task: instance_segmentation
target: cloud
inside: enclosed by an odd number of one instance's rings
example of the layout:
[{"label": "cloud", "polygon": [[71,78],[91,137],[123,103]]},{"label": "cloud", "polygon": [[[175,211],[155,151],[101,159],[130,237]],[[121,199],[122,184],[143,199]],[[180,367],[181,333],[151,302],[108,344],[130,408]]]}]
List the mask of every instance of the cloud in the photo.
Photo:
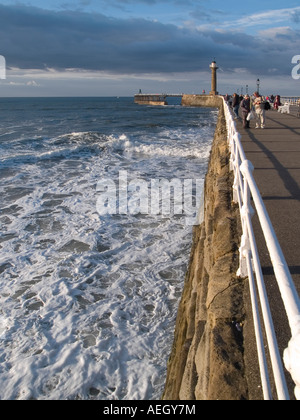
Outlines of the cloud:
[{"label": "cloud", "polygon": [[234,26],[238,28],[243,27],[248,27],[262,25],[269,25],[271,21],[273,25],[281,22],[290,20],[296,22],[299,18],[300,11],[300,7],[296,7],[294,8],[286,8],[274,10],[270,10],[263,12],[255,13],[244,17],[233,22],[226,22],[222,25],[224,28],[228,27],[232,27]]},{"label": "cloud", "polygon": [[115,4],[131,4],[135,5],[140,4],[145,4],[151,6],[158,4],[164,3],[179,4],[190,5],[190,4],[195,2],[196,1],[186,0],[108,0],[104,1],[104,3]]},{"label": "cloud", "polygon": [[296,10],[294,11],[293,11],[291,15],[293,22],[298,23],[300,22],[300,10]]},{"label": "cloud", "polygon": [[[226,24],[221,28],[215,29],[211,26],[195,28],[181,27],[140,18],[130,19],[111,18],[99,13],[90,13],[66,10],[62,11],[53,11],[25,6],[0,6],[0,24],[1,54],[6,58],[7,66],[22,69],[40,69],[50,74],[50,70],[63,72],[67,69],[102,72],[113,74],[152,74],[183,73],[201,71],[209,71],[208,65],[214,57],[224,71],[234,72],[235,68],[247,68],[248,72],[258,75],[269,74],[269,69],[278,69],[278,74],[289,74],[291,57],[298,52],[300,33],[289,28],[273,29],[270,37],[271,32],[263,31],[257,36],[246,34],[242,30],[227,28]],[[245,19],[244,23],[251,24],[255,18],[261,20],[279,15],[276,11],[251,16]],[[154,4],[157,0],[144,0],[145,3]],[[131,3],[131,0],[117,1],[121,3]],[[287,13],[291,14],[291,9],[284,9]],[[294,8],[293,13],[300,8]]]},{"label": "cloud", "polygon": [[31,80],[27,82],[20,82],[10,81],[8,84],[8,85],[13,86],[24,86],[35,87],[39,87],[40,85],[40,84],[33,80]]},{"label": "cloud", "polygon": [[[43,68],[47,67],[62,68],[74,67],[79,68],[103,70],[132,70],[131,59],[135,58],[135,65],[138,61],[136,55],[146,58],[145,50],[152,51],[158,46],[158,54],[165,49],[165,45],[174,43],[173,38],[182,38],[175,26],[161,24],[157,22],[151,22],[141,19],[132,19],[124,20],[109,18],[100,14],[91,14],[76,12],[61,12],[45,11],[37,8],[23,7],[8,7],[0,6],[0,33],[2,44],[3,54],[13,66],[25,68]],[[138,64],[139,68],[143,67],[142,59]]]}]

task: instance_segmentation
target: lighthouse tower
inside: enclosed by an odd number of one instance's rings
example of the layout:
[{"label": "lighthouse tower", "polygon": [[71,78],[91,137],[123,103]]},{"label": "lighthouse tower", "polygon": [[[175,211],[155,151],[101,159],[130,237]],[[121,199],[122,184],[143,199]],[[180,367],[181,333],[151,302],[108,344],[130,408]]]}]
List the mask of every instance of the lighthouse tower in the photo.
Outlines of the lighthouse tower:
[{"label": "lighthouse tower", "polygon": [[217,88],[217,72],[218,68],[216,63],[217,62],[213,61],[210,66],[212,72],[212,76],[211,89],[210,95],[218,95]]}]

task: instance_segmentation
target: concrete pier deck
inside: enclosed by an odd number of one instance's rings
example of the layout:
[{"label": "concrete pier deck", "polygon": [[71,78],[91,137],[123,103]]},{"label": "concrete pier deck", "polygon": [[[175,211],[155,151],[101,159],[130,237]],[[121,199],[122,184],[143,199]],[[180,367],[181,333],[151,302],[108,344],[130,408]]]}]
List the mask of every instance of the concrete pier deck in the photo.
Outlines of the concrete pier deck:
[{"label": "concrete pier deck", "polygon": [[[266,207],[298,292],[300,295],[300,119],[294,116],[283,114],[271,110],[266,112],[266,129],[255,129],[255,121],[250,122],[250,129],[244,129],[240,121],[237,121],[237,127],[242,137],[242,143],[247,157],[254,166],[254,176]],[[279,345],[281,352],[285,349],[290,336],[290,332],[273,272],[266,247],[264,243],[258,220],[255,215],[253,221],[262,266],[270,301],[271,310],[274,321]],[[257,373],[253,364],[251,371],[253,378],[253,399],[259,398],[259,393],[256,394]],[[249,361],[256,356],[249,352]],[[289,380],[291,392],[294,385]]]}]

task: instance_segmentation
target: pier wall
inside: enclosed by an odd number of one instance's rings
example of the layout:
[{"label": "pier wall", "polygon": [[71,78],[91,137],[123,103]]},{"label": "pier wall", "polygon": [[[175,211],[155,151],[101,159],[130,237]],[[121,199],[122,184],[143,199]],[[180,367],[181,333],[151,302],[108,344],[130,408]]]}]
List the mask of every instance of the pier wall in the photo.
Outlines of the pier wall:
[{"label": "pier wall", "polygon": [[220,96],[208,95],[186,95],[186,94],[182,96],[182,105],[185,106],[191,106],[208,107],[221,108],[223,105],[223,101],[221,97]]},{"label": "pier wall", "polygon": [[183,95],[182,106],[218,107],[220,109],[205,182],[204,220],[202,224],[194,227],[190,262],[178,311],[173,346],[168,364],[166,383],[162,400],[235,400],[248,399],[247,381],[246,381],[243,344],[243,323],[245,318],[244,299],[244,281],[236,277],[239,261],[239,247],[241,231],[238,207],[232,203],[232,189],[233,181],[229,166],[229,154],[222,98],[216,96],[194,95]]}]

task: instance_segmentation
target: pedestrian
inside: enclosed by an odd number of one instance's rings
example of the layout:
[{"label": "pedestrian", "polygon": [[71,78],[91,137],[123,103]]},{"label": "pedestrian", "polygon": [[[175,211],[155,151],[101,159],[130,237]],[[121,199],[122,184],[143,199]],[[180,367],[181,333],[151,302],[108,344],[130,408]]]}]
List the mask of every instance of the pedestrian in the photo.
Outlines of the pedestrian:
[{"label": "pedestrian", "polygon": [[276,95],[274,103],[274,109],[277,110],[278,110],[279,106],[281,106],[280,95]]},{"label": "pedestrian", "polygon": [[235,116],[234,118],[237,119],[239,118],[239,113],[238,115],[239,107],[239,96],[235,93],[234,92],[233,97],[232,106]]},{"label": "pedestrian", "polygon": [[250,97],[247,93],[244,98],[241,102],[240,106],[242,114],[243,128],[250,128],[250,122],[251,121],[247,120],[248,114],[249,114],[251,110]]},{"label": "pedestrian", "polygon": [[255,92],[254,95],[254,99],[253,104],[255,113],[256,121],[256,127],[254,128],[260,128],[264,129],[265,127],[265,110],[264,101],[262,97],[258,92]]}]

